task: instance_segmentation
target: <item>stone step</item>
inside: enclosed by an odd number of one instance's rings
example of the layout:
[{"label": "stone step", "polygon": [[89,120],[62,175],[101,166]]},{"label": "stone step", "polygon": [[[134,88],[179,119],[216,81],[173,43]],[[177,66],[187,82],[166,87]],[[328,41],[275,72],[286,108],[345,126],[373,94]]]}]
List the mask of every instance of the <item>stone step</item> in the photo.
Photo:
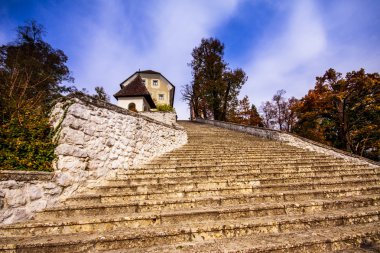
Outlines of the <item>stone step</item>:
[{"label": "stone step", "polygon": [[[180,162],[192,160],[201,161],[208,161],[211,159],[216,158],[226,160],[230,159],[234,160],[241,159],[247,159],[253,162],[281,161],[309,161],[314,162],[323,160],[325,161],[334,162],[345,163],[346,161],[339,159],[322,157],[313,155],[305,156],[307,155],[299,155],[293,154],[283,155],[279,156],[271,154],[266,155],[260,154],[244,154],[240,155],[220,154],[205,154],[183,155],[175,155],[168,157],[162,157],[151,160],[151,162]],[[358,163],[350,163],[353,164],[360,164]]]},{"label": "stone step", "polygon": [[239,186],[221,187],[213,189],[178,189],[180,190],[172,189],[161,189],[154,192],[140,191],[142,192],[122,192],[110,193],[106,192],[102,193],[85,194],[70,198],[65,201],[68,203],[97,203],[100,201],[103,203],[107,203],[117,201],[132,201],[136,200],[159,199],[164,197],[168,199],[201,197],[208,196],[222,196],[238,194],[247,194],[269,192],[279,192],[288,191],[292,189],[304,190],[320,188],[318,189],[324,189],[348,187],[363,186],[363,185],[374,186],[380,185],[378,180],[367,179],[369,180],[353,180],[341,182],[306,183],[277,184],[253,186],[250,185],[246,186],[245,185]]},{"label": "stone step", "polygon": [[337,182],[351,180],[365,180],[369,178],[380,180],[380,172],[377,174],[352,174],[341,176],[309,177],[274,178],[263,178],[259,179],[255,178],[248,180],[247,178],[243,178],[231,180],[226,180],[214,179],[202,181],[181,181],[173,183],[158,183],[154,184],[150,183],[146,183],[130,185],[130,181],[121,181],[117,184],[113,183],[114,184],[96,185],[90,190],[86,190],[87,193],[115,193],[154,192],[162,190],[203,190],[208,189],[208,190],[221,188],[225,187],[240,186],[246,187],[247,186],[270,185],[278,184],[299,183]]},{"label": "stone step", "polygon": [[249,195],[239,194],[231,196],[227,196],[211,197],[213,196],[191,198],[173,199],[165,199],[137,201],[102,203],[101,198],[97,203],[87,204],[82,203],[76,204],[65,203],[64,205],[46,209],[36,215],[37,219],[44,219],[53,217],[57,218],[68,217],[74,217],[80,215],[100,215],[105,213],[110,214],[116,214],[132,212],[149,212],[153,210],[157,211],[170,210],[177,210],[211,206],[218,207],[216,206],[250,204],[269,202],[308,201],[319,199],[328,199],[349,198],[356,199],[359,195],[373,199],[373,195],[380,194],[380,186],[367,186],[348,189],[343,188],[324,190],[314,190],[290,191],[279,193],[261,193]]},{"label": "stone step", "polygon": [[[344,165],[345,163],[341,161],[316,158],[317,159],[299,158],[286,158],[282,159],[269,157],[264,159],[262,158],[245,157],[245,158],[241,157],[237,157],[227,158],[219,156],[216,162],[210,162],[210,159],[214,159],[214,157],[202,158],[189,158],[167,159],[156,159],[147,163],[146,165],[164,164],[167,165],[183,165],[192,164],[190,165],[199,164],[201,165],[206,164],[222,164],[226,163],[229,164],[233,163],[238,164],[258,164],[262,163],[269,164],[279,164],[277,165],[286,164],[325,164]],[[351,165],[355,165],[357,164],[349,163]]]},{"label": "stone step", "polygon": [[367,167],[362,168],[354,166],[352,167],[345,167],[329,165],[325,166],[311,167],[300,166],[300,167],[266,167],[261,166],[256,168],[251,166],[231,166],[231,165],[224,168],[220,166],[208,166],[200,167],[196,166],[194,170],[193,167],[188,166],[186,167],[182,166],[181,168],[189,168],[187,169],[180,169],[177,167],[172,167],[160,169],[159,168],[155,169],[149,168],[138,170],[118,171],[118,177],[122,179],[124,174],[125,178],[152,178],[156,177],[160,178],[177,177],[190,177],[203,176],[214,177],[225,176],[226,178],[235,177],[236,175],[245,174],[272,173],[291,173],[314,172],[321,172],[330,170],[335,171],[340,169],[342,174],[345,172],[350,173],[359,173],[363,171],[371,170],[378,173],[379,169],[370,169]]},{"label": "stone step", "polygon": [[180,210],[175,211],[171,210],[160,212],[130,213],[116,214],[111,216],[106,214],[89,216],[79,216],[67,218],[62,218],[58,221],[55,219],[44,219],[32,221],[24,223],[0,226],[0,233],[3,237],[36,236],[59,234],[67,234],[79,232],[94,231],[109,231],[121,228],[130,228],[159,226],[163,225],[188,224],[190,227],[192,223],[199,221],[209,222],[211,221],[228,220],[244,218],[283,215],[310,214],[322,212],[322,211],[347,209],[355,207],[369,207],[371,208],[380,204],[380,196],[375,196],[366,198],[362,197],[358,198],[354,201],[345,199],[337,200],[322,200],[291,202],[275,203],[262,203],[227,206],[197,208]]},{"label": "stone step", "polygon": [[138,168],[133,168],[119,173],[130,174],[159,173],[160,172],[164,173],[167,172],[187,172],[185,173],[200,171],[210,172],[215,171],[230,171],[234,170],[238,171],[247,170],[270,170],[279,172],[285,170],[289,170],[294,172],[298,171],[302,171],[334,169],[338,169],[342,170],[347,169],[356,169],[361,170],[362,168],[366,169],[370,168],[375,170],[380,171],[380,169],[364,165],[346,164],[316,164],[318,165],[310,164],[271,164],[263,163],[251,164],[226,163],[220,164],[214,163],[216,164],[146,164]]},{"label": "stone step", "polygon": [[331,189],[337,189],[366,186],[380,186],[379,180],[367,179],[369,180],[353,180],[341,182],[309,183],[275,184],[277,185],[249,186],[244,186],[226,187],[215,189],[189,190],[162,190],[154,192],[119,193],[83,194],[68,198],[65,202],[69,204],[81,204],[110,203],[130,201],[156,200],[164,198],[167,199],[185,199],[201,197],[211,197],[228,196],[228,195],[232,196],[242,194],[248,195],[262,193],[271,193],[293,191],[312,190],[319,189],[327,191]]},{"label": "stone step", "polygon": [[298,154],[313,155],[311,154],[317,155],[318,153],[313,152],[295,148],[289,148],[289,146],[280,146],[266,147],[238,146],[228,145],[224,146],[220,144],[215,144],[214,146],[196,145],[191,146],[187,145],[176,150],[170,152],[169,154],[201,154],[224,153],[231,153],[235,154],[246,153],[251,153],[255,154],[260,152],[264,154]]},{"label": "stone step", "polygon": [[380,238],[378,237],[374,237],[376,238],[367,239],[369,238],[364,238],[357,243],[356,244],[357,245],[355,248],[355,243],[352,247],[349,247],[345,249],[341,249],[332,251],[329,252],[332,253],[375,253],[375,252],[379,253],[380,251]]},{"label": "stone step", "polygon": [[[167,158],[170,157],[177,157],[200,156],[224,155],[229,156],[256,156],[260,157],[268,156],[274,157],[285,156],[283,157],[289,156],[302,157],[300,156],[311,157],[322,157],[322,154],[300,151],[293,151],[285,150],[281,151],[277,149],[271,149],[265,150],[261,149],[253,150],[245,150],[241,149],[235,150],[229,150],[226,148],[219,148],[221,149],[213,148],[209,148],[205,150],[198,150],[195,146],[193,150],[184,150],[180,149],[167,154],[163,157]],[[328,157],[331,158],[333,157]]]},{"label": "stone step", "polygon": [[153,176],[148,176],[143,173],[141,174],[125,174],[125,172],[119,172],[116,179],[108,180],[108,182],[118,182],[122,181],[130,185],[148,184],[165,183],[171,183],[188,182],[197,181],[195,182],[218,180],[233,180],[238,179],[255,180],[263,178],[270,178],[277,179],[282,178],[305,177],[321,177],[338,176],[367,174],[371,176],[375,176],[379,174],[379,170],[373,168],[369,168],[350,170],[341,170],[340,168],[328,170],[315,170],[299,171],[299,169],[295,168],[296,169],[284,171],[265,169],[250,170],[246,172],[237,172],[232,174],[230,170],[229,173],[220,173],[216,175],[209,176],[205,175],[178,175],[168,174],[171,176],[167,176],[163,173],[154,173]]},{"label": "stone step", "polygon": [[70,252],[103,250],[122,249],[128,249],[185,242],[200,242],[224,238],[236,238],[244,236],[261,235],[264,233],[275,234],[294,232],[323,228],[332,228],[344,225],[361,225],[369,223],[373,224],[379,222],[380,212],[379,207],[366,207],[364,208],[358,208],[342,210],[331,210],[319,212],[312,215],[303,214],[299,215],[278,215],[271,217],[265,217],[243,218],[228,220],[223,220],[185,224],[178,223],[176,224],[162,225],[158,227],[134,228],[125,229],[123,228],[111,231],[85,232],[79,232],[74,234],[49,235],[34,237],[4,237],[0,239],[0,250],[9,249],[7,250],[17,249],[17,252]]},{"label": "stone step", "polygon": [[182,253],[205,252],[221,253],[230,252],[230,253],[239,252],[282,253],[308,252],[319,253],[371,253],[380,252],[380,243],[375,243],[380,241],[379,222],[358,224],[333,227],[312,229],[280,233],[261,234],[241,237],[237,238],[233,237],[212,241],[197,241],[149,247],[117,250],[99,250],[98,253],[122,253]]}]

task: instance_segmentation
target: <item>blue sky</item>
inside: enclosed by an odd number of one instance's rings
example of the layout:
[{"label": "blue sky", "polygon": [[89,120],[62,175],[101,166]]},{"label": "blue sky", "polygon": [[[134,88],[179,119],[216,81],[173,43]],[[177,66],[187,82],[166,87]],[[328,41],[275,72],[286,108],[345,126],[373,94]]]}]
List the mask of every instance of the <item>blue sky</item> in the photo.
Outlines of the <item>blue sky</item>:
[{"label": "blue sky", "polygon": [[0,44],[5,44],[15,39],[15,28],[27,20],[34,19],[46,28],[46,40],[55,48],[62,49],[69,58],[68,64],[78,88],[85,88],[92,93],[95,86],[103,86],[108,94],[112,95],[118,90],[120,82],[139,69],[151,69],[162,72],[176,87],[176,97],[175,106],[180,119],[188,119],[187,103],[181,102],[180,87],[191,82],[191,70],[187,65],[191,60],[191,50],[199,44],[202,38],[215,37],[221,40],[225,45],[225,60],[229,63],[231,68],[241,67],[247,72],[248,80],[241,92],[241,97],[247,95],[258,108],[263,101],[269,100],[278,89],[285,89],[288,96],[302,97],[310,89],[314,87],[315,76],[320,76],[331,67],[342,73],[363,68],[368,72],[380,72],[380,0],[202,0],[65,0],[61,1],[25,0],[1,0],[0,5]]}]

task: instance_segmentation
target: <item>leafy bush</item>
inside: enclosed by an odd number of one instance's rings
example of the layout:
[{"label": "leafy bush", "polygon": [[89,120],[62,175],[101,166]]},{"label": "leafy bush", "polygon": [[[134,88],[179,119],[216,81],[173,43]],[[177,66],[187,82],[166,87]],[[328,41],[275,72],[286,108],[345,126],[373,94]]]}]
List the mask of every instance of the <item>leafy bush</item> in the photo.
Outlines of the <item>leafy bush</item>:
[{"label": "leafy bush", "polygon": [[54,150],[56,145],[52,141],[50,136],[51,130],[48,120],[46,116],[28,111],[24,114],[12,118],[7,122],[3,122],[0,129],[0,159],[1,169],[10,170],[26,170],[49,171],[53,170],[51,163],[55,157]]},{"label": "leafy bush", "polygon": [[156,106],[157,110],[157,111],[166,112],[174,112],[174,108],[171,106],[167,104],[160,104]]}]

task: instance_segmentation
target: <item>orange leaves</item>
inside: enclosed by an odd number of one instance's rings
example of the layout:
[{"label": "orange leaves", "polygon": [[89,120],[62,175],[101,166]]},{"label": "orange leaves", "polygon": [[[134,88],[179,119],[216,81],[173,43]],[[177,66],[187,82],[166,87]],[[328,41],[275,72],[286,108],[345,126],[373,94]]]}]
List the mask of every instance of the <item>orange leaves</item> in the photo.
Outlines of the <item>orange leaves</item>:
[{"label": "orange leaves", "polygon": [[380,155],[378,147],[378,143],[380,138],[380,77],[378,73],[368,74],[363,70],[348,72],[344,78],[341,74],[330,68],[322,77],[316,77],[317,82],[314,89],[309,91],[294,108],[297,115],[298,121],[295,129],[297,133],[305,137],[324,142],[331,142],[333,146],[340,148],[378,160]]}]

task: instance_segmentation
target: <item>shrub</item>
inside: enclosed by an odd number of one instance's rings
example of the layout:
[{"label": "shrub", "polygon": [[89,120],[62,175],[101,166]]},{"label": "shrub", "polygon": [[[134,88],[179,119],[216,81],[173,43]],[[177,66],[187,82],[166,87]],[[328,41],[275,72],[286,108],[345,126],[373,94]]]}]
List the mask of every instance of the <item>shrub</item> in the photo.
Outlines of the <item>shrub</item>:
[{"label": "shrub", "polygon": [[173,107],[169,105],[165,104],[160,104],[156,106],[157,110],[157,111],[166,112],[173,112],[175,111]]},{"label": "shrub", "polygon": [[11,118],[6,122],[2,122],[0,132],[0,159],[1,169],[10,170],[26,170],[49,171],[53,170],[51,163],[55,157],[54,150],[56,145],[52,141],[50,136],[51,128],[48,121],[48,117],[41,114],[29,112]]}]

